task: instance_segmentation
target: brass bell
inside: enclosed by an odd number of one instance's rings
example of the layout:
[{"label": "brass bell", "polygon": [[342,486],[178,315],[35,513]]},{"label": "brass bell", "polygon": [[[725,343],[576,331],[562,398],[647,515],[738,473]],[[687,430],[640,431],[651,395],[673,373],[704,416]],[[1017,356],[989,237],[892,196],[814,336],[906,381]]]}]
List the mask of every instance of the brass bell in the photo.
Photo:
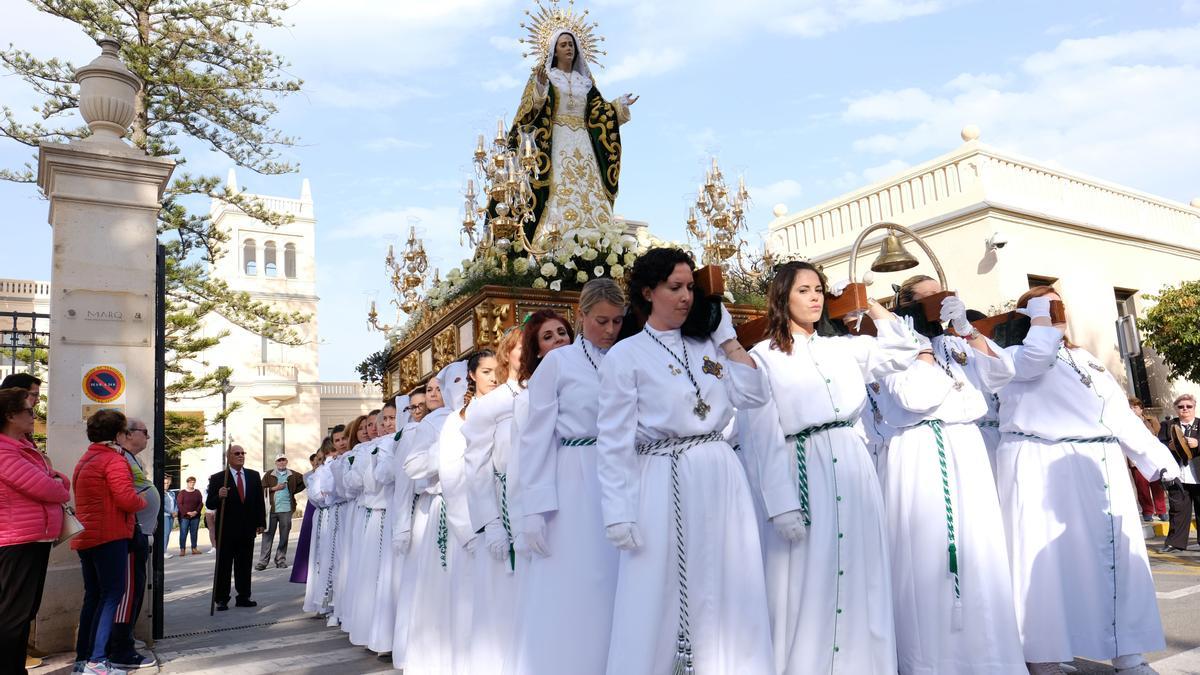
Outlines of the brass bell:
[{"label": "brass bell", "polygon": [[889,229],[887,234],[883,241],[880,253],[870,266],[871,270],[878,273],[886,273],[906,270],[918,266],[918,260],[904,248],[897,233],[893,230]]}]

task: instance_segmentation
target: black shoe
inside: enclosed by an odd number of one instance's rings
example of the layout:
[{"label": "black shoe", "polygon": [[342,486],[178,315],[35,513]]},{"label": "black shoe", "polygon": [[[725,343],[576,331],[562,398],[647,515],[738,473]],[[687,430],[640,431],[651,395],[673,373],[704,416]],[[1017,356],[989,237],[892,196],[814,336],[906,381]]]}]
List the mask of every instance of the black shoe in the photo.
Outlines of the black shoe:
[{"label": "black shoe", "polygon": [[265,563],[260,563],[255,565],[255,570],[259,571],[263,571],[267,568]]},{"label": "black shoe", "polygon": [[134,670],[147,667],[152,667],[157,665],[156,659],[152,656],[147,656],[135,653],[131,656],[127,657],[114,657],[110,658],[110,666],[124,670]]},{"label": "black shoe", "polygon": [[228,611],[228,602],[216,602],[216,611]]},{"label": "black shoe", "polygon": [[240,607],[256,607],[258,603],[252,600],[243,600],[239,599],[235,601],[235,606]]},{"label": "black shoe", "polygon": [[1163,554],[1175,552],[1183,552],[1185,549],[1180,549],[1169,545],[1165,545],[1158,549],[1158,553]]}]

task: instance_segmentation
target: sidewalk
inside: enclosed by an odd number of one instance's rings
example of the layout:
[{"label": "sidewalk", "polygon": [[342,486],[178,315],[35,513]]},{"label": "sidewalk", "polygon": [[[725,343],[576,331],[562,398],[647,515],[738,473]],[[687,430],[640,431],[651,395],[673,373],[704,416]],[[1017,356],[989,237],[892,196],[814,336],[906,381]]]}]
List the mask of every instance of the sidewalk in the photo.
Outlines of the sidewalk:
[{"label": "sidewalk", "polygon": [[[326,627],[325,622],[302,612],[304,585],[289,583],[291,568],[252,571],[253,599],[259,603],[255,608],[236,608],[231,601],[228,611],[209,616],[210,594],[215,555],[200,554],[166,560],[164,637],[150,649],[158,658],[159,667],[132,671],[139,673],[166,673],[264,675],[279,673],[345,674],[356,673],[393,673],[390,659],[382,659],[366,649],[352,646],[341,629]],[[33,675],[70,674],[73,654],[62,654],[48,658],[44,666],[28,671]],[[297,522],[289,547],[289,562],[294,558],[299,526]]]}]

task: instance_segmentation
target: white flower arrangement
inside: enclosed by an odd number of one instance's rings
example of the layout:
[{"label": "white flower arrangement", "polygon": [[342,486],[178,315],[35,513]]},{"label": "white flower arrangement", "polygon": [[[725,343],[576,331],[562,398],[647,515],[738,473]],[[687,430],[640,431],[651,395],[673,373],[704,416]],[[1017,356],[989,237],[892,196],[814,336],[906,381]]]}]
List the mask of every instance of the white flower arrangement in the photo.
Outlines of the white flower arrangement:
[{"label": "white flower arrangement", "polygon": [[604,277],[605,270],[604,266],[598,265],[593,269],[593,273],[596,278]]},{"label": "white flower arrangement", "polygon": [[532,287],[536,289],[545,289],[548,285],[545,279],[541,277],[536,277],[532,283]]},{"label": "white flower arrangement", "polygon": [[547,278],[551,278],[557,275],[557,267],[552,263],[548,262],[541,265],[540,272],[541,276]]},{"label": "white flower arrangement", "polygon": [[588,277],[587,273],[583,271],[579,271],[576,275],[576,281],[581,284],[588,281]]},{"label": "white flower arrangement", "polygon": [[549,288],[554,291],[561,291],[562,280],[560,279],[554,281],[549,284]]}]

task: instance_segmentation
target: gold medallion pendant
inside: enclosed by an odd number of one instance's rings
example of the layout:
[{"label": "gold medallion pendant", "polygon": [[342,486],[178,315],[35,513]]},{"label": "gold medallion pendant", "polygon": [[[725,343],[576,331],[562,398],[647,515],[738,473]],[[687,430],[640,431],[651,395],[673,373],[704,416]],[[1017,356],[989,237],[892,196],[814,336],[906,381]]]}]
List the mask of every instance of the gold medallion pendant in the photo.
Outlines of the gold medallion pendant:
[{"label": "gold medallion pendant", "polygon": [[693,410],[694,413],[699,419],[704,420],[711,409],[711,406],[705,402],[701,397],[697,397],[697,402]]},{"label": "gold medallion pendant", "polygon": [[962,352],[955,350],[952,353],[952,357],[954,361],[963,366],[967,364],[968,360],[968,356],[966,352]]},{"label": "gold medallion pendant", "polygon": [[706,374],[712,375],[721,380],[723,373],[723,365],[717,361],[715,361],[704,355],[703,360],[702,372]]}]

